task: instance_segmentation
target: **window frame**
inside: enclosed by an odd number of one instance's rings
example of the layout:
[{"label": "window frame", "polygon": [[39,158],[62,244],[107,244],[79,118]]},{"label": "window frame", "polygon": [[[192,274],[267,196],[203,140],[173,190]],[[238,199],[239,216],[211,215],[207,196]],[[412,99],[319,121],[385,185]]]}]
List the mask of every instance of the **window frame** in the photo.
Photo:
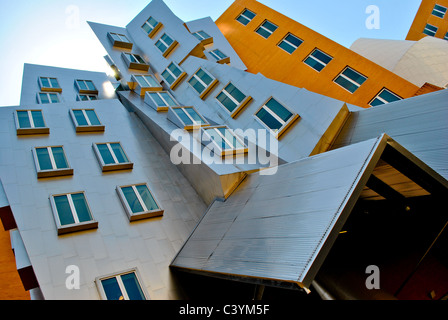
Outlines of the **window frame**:
[{"label": "window frame", "polygon": [[[174,39],[171,35],[165,32],[160,37],[155,43],[156,48],[162,53],[162,56],[166,58],[170,53],[174,50],[178,43],[178,41]],[[172,43],[169,45],[162,39],[165,35],[166,36],[172,40]],[[157,45],[161,41],[166,48],[163,52]]]},{"label": "window frame", "polygon": [[[145,74],[133,75],[135,74],[131,75],[131,82],[133,83],[133,87],[132,89],[136,91],[140,96],[144,96],[146,92],[148,92],[163,91],[163,87],[153,74]],[[145,77],[149,77],[153,79],[158,85],[159,86],[151,86],[149,82]],[[144,81],[148,86],[142,86],[140,82],[137,79],[137,77],[142,77]]]},{"label": "window frame", "polygon": [[[92,80],[80,79],[75,79],[75,85],[79,94],[87,94],[98,95],[98,90],[93,81]],[[96,89],[83,89],[79,86],[79,82],[82,82],[80,81],[84,82],[84,85],[85,83],[87,88],[88,87],[86,83],[88,82],[90,82],[93,86]]]},{"label": "window frame", "polygon": [[[444,6],[437,4],[436,3],[431,13],[433,15],[442,19],[444,18],[448,10],[448,8],[444,7]],[[443,12],[438,8],[436,7],[440,7],[444,9],[441,10],[445,9],[445,12]],[[442,13],[443,13],[442,16],[436,14],[433,12]]]},{"label": "window frame", "polygon": [[129,300],[128,294],[127,296],[127,291],[123,292],[124,285],[123,284],[121,278],[122,275],[128,275],[126,274],[134,273],[138,284],[143,294],[145,300],[150,300],[150,297],[142,280],[142,278],[137,268],[132,268],[116,273],[112,273],[107,275],[101,276],[95,278],[95,283],[100,296],[101,300],[108,300],[106,293],[102,284],[102,281],[107,279],[116,278],[120,288],[121,293],[123,294],[124,300],[126,300],[126,296]]},{"label": "window frame", "polygon": [[[207,52],[215,59],[217,63],[222,64],[226,64],[230,63],[230,57],[224,53],[219,49],[215,48],[217,49],[214,49]],[[219,55],[215,53],[215,51],[219,51],[224,57],[223,58],[219,56]]]},{"label": "window frame", "polygon": [[[278,28],[278,26],[270,21],[266,19],[255,29],[255,33],[256,33],[265,39],[268,39]],[[268,22],[274,26],[275,26],[275,30],[273,31],[272,31],[267,28],[263,26],[266,22]],[[260,28],[264,28],[262,29],[270,34],[266,37],[258,32],[259,29],[260,31]]]},{"label": "window frame", "polygon": [[[248,147],[244,141],[234,133],[232,129],[225,125],[221,125],[217,126],[203,127],[202,130],[202,137],[205,133],[208,137],[208,142],[214,144],[214,150],[220,150],[219,156],[224,157],[229,155],[233,155],[244,154],[248,152]],[[239,143],[244,147],[241,148],[235,148],[225,136],[221,132],[217,130],[219,128],[224,128],[229,131],[232,136],[237,139]],[[224,139],[227,144],[233,148],[230,149],[222,149],[220,145],[214,140],[208,132],[209,130],[213,130],[223,139]]]},{"label": "window frame", "polygon": [[[347,66],[334,78],[333,82],[348,92],[352,94],[354,94],[368,79],[369,78],[356,70],[349,66]],[[347,76],[343,74],[347,69],[349,69],[356,73],[365,78],[365,80],[360,84],[357,82],[351,79]],[[335,81],[340,77],[344,77],[343,78],[351,83],[356,86],[358,87],[352,92],[351,91]]]},{"label": "window frame", "polygon": [[[256,120],[272,134],[275,138],[279,139],[294,122],[299,118],[298,114],[287,107],[277,99],[271,96],[262,104],[260,108],[257,109],[253,116]],[[273,116],[276,120],[282,123],[282,127],[275,131],[262,121],[257,115],[261,110],[266,107],[267,112]],[[289,112],[293,115],[285,122],[273,111],[266,105],[272,99],[273,99]]]},{"label": "window frame", "polygon": [[[424,28],[423,33],[424,34],[430,36],[435,37],[436,33],[437,34],[438,29],[439,28],[428,23],[427,22]],[[428,29],[428,26],[436,29],[435,30],[435,31],[430,29],[429,27]]]},{"label": "window frame", "polygon": [[[150,16],[143,24],[141,27],[141,28],[149,38],[153,38],[156,33],[163,27],[163,24],[152,16]],[[149,21],[151,18],[155,20],[158,23],[154,26],[149,23]],[[147,25],[152,29],[149,33],[145,30],[142,27],[146,25]]]},{"label": "window frame", "polygon": [[[403,98],[397,95],[397,94],[386,88],[384,88],[369,102],[369,106],[374,107],[390,103],[398,101],[403,99]],[[399,99],[395,101],[387,101],[381,97],[380,96],[384,91],[388,91],[391,95],[395,96]],[[377,99],[384,103],[374,106],[372,105],[373,101],[375,101]]]},{"label": "window frame", "polygon": [[[154,105],[156,106],[156,110],[157,112],[161,112],[168,111],[169,107],[173,107],[180,106],[178,102],[169,91],[158,91],[156,92],[147,92],[145,95],[145,103],[146,103],[151,106]],[[168,105],[167,101],[161,96],[161,93],[165,93],[169,95],[170,97],[176,104],[177,105],[173,106]],[[152,94],[157,94],[161,100],[162,100],[167,104],[164,106],[159,106],[156,101],[152,98]],[[151,102],[152,103],[148,103],[148,98]]]},{"label": "window frame", "polygon": [[[92,147],[103,173],[104,172],[133,169],[133,163],[125,151],[121,143],[122,142],[98,142],[92,144]],[[105,163],[99,150],[97,145],[103,145],[103,144],[107,145],[109,151],[115,163],[107,164]],[[116,156],[112,149],[111,144],[119,144],[123,153],[127,157],[128,162],[120,163],[116,157]]]},{"label": "window frame", "polygon": [[448,40],[448,31],[447,31],[444,37],[444,40]]},{"label": "window frame", "polygon": [[[203,101],[206,97],[214,88],[219,82],[217,78],[208,72],[205,68],[201,67],[199,67],[194,73],[187,81],[189,85],[193,90],[193,91],[197,93]],[[202,80],[197,74],[201,69],[205,73],[212,78],[212,82],[208,85],[204,82]],[[201,93],[196,90],[190,82],[193,78],[194,78],[200,82],[205,88]]]},{"label": "window frame", "polygon": [[[82,101],[80,102],[91,101],[95,101],[99,100],[98,95],[92,94],[81,94],[83,93],[79,94],[78,92],[76,99],[76,101]],[[86,96],[87,98],[87,100],[84,100],[80,97],[82,96]],[[95,97],[95,99],[92,99],[92,97]]]},{"label": "window frame", "polygon": [[[66,176],[73,175],[74,171],[70,165],[63,146],[61,145],[54,146],[49,146],[33,147],[32,152],[38,179],[43,178]],[[39,159],[37,152],[37,149],[47,149],[48,154],[52,165],[52,169],[44,170],[40,168]],[[62,148],[63,154],[68,167],[58,169],[55,162],[53,152],[53,148]]]},{"label": "window frame", "polygon": [[[118,49],[132,50],[133,46],[133,44],[128,37],[124,34],[119,33],[115,32],[109,32],[108,31],[107,36],[111,43],[113,47],[113,48]],[[112,36],[115,35],[120,39],[118,40],[116,39]],[[122,38],[124,37],[125,39],[123,40]]]},{"label": "window frame", "polygon": [[[14,118],[16,127],[16,131],[17,135],[23,135],[44,134],[48,134],[50,133],[50,129],[46,124],[42,109],[18,109],[14,111]],[[19,121],[18,112],[27,112],[28,117],[31,127],[21,127]],[[43,127],[35,127],[32,112],[40,112],[45,126]]]},{"label": "window frame", "polygon": [[[308,56],[307,55],[303,61],[303,63],[317,72],[321,72],[334,58],[320,49],[319,48],[315,48]],[[318,51],[323,54],[330,58],[332,59],[327,63],[324,62],[319,59],[312,54]],[[314,60],[318,63],[324,66],[322,68],[321,70],[317,70],[317,69],[310,65],[305,61],[309,59],[310,58]]]},{"label": "window frame", "polygon": [[[98,228],[98,221],[96,221],[92,213],[92,211],[86,195],[85,191],[79,191],[75,192],[56,194],[52,194],[49,198],[51,207],[57,228],[58,234],[59,235]],[[54,198],[59,196],[66,196],[70,206],[70,210],[75,222],[75,223],[64,225],[61,224],[59,213]],[[83,194],[83,195],[91,220],[83,222],[79,222],[79,218],[76,212],[76,208],[74,206],[72,198],[73,194]]]},{"label": "window frame", "polygon": [[[142,71],[148,72],[149,68],[149,63],[138,54],[130,52],[122,52],[121,54],[122,58],[125,62],[129,70],[133,70]],[[137,62],[134,62],[129,59],[128,55],[132,56]],[[142,62],[137,58],[140,58]]]},{"label": "window frame", "polygon": [[[160,205],[160,204],[149,187],[147,183],[138,183],[136,184],[132,184],[120,186],[116,186],[116,191],[123,206],[127,216],[130,222],[135,221],[151,218],[160,217],[164,215],[164,209]],[[128,187],[132,187],[133,191],[144,211],[135,213],[133,213],[131,208],[123,192],[122,188],[126,188]],[[148,209],[137,189],[138,186],[145,186],[158,208],[157,209],[149,210]]]},{"label": "window frame", "polygon": [[[245,26],[247,26],[257,15],[257,14],[250,10],[246,8],[234,19],[238,22]],[[243,14],[247,11],[248,11],[254,15],[253,18],[249,18]],[[241,16],[245,17],[243,18],[249,21],[245,24],[239,20],[238,20]]]},{"label": "window frame", "polygon": [[[50,104],[61,103],[61,94],[60,96],[59,92],[47,92],[43,91],[45,92],[38,92],[37,95],[37,99],[38,103],[43,105]],[[47,103],[43,102],[41,96],[42,95],[46,95],[49,102]],[[50,96],[52,95],[54,95],[56,96],[58,100],[57,102],[53,102]]]},{"label": "window frame", "polygon": [[[42,92],[54,92],[61,93],[62,91],[62,89],[57,78],[55,77],[49,77],[39,76],[38,79],[38,81],[41,93]],[[42,82],[43,77],[44,78],[49,80],[48,81],[50,85],[50,87],[44,86]],[[55,79],[58,85],[58,87],[53,87],[51,83],[50,79]]]},{"label": "window frame", "polygon": [[[173,61],[164,69],[164,70],[160,75],[169,86],[171,90],[174,90],[178,85],[187,75],[187,74],[178,64]],[[169,68],[172,63],[181,73],[177,78]],[[170,84],[163,74],[165,71],[169,73],[175,80]]]},{"label": "window frame", "polygon": [[[291,55],[303,44],[304,40],[289,32],[289,34],[288,32],[277,45],[279,48]],[[292,43],[285,39],[289,36],[290,36],[294,37],[300,41],[302,42],[297,46],[296,45]],[[283,42],[286,42],[289,46],[294,47],[294,50],[291,52],[288,51],[280,46]]]},{"label": "window frame", "polygon": [[[105,125],[102,124],[94,108],[77,108],[75,109],[70,109],[69,112],[70,116],[75,127],[77,133],[80,132],[104,132],[105,130]],[[78,122],[74,113],[74,111],[82,111],[86,121],[89,125],[80,125]],[[98,125],[93,125],[88,123],[90,123],[90,119],[87,114],[86,111],[92,111],[96,114],[97,120],[101,123]]]},{"label": "window frame", "polygon": [[[218,104],[228,112],[232,118],[235,118],[245,106],[247,106],[253,99],[252,97],[247,95],[243,92],[236,86],[230,81],[223,88],[215,97],[216,100]],[[231,84],[239,91],[244,95],[245,95],[245,98],[240,102],[239,102],[225,89]],[[221,93],[222,93],[228,97],[232,102],[236,104],[235,110],[231,111],[221,103],[221,101],[217,98],[219,97]]]},{"label": "window frame", "polygon": [[[169,110],[171,110],[178,122],[182,124],[184,130],[190,131],[198,128],[210,126],[210,125],[206,119],[200,114],[194,106],[179,106],[175,107],[169,107]],[[186,109],[190,109],[190,108],[194,110],[199,117],[203,120],[202,124],[196,124],[194,120],[191,117],[185,110]],[[183,109],[184,112],[187,116],[192,122],[192,124],[186,124],[177,114],[174,110],[176,109]]]},{"label": "window frame", "polygon": [[[192,32],[192,34],[195,38],[201,42],[201,44],[206,45],[212,44],[214,41],[213,37],[208,34],[208,33],[203,30],[199,30],[199,31]],[[206,33],[205,34],[209,37],[204,37],[200,32]]]}]

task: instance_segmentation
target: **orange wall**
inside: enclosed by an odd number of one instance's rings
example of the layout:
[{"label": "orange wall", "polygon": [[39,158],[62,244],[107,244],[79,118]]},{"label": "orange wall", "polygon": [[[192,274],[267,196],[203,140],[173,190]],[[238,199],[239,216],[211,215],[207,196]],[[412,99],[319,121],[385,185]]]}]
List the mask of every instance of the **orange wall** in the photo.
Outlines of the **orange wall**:
[{"label": "orange wall", "polygon": [[0,222],[0,300],[30,300],[30,296],[29,292],[25,291],[17,271],[16,267],[15,258],[11,246],[9,231],[5,231],[4,232]]},{"label": "orange wall", "polygon": [[[217,19],[216,23],[248,68],[249,72],[255,73],[259,72],[269,78],[299,87],[362,107],[368,107],[368,103],[385,87],[403,98],[412,97],[419,88],[411,83],[341,45],[254,0],[237,0]],[[353,95],[333,81],[347,65],[369,78]],[[302,62],[316,47],[333,57],[332,61],[319,73]],[[290,32],[304,41],[291,55],[276,45]],[[254,32],[266,19],[277,25],[278,28],[267,40]],[[258,15],[246,26],[235,20],[246,7]]]},{"label": "orange wall", "polygon": [[432,15],[435,4],[437,4],[448,8],[448,0],[423,0],[420,6],[416,15],[406,38],[407,40],[417,41],[428,35],[422,33],[427,23],[439,28],[438,29],[435,37],[443,39],[448,31],[448,11],[443,18]]}]

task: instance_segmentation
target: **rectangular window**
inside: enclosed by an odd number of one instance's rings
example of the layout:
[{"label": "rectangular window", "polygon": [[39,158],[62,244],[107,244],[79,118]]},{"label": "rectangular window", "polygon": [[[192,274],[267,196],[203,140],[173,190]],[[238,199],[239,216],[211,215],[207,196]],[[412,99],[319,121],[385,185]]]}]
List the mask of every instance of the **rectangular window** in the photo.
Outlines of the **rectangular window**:
[{"label": "rectangular window", "polygon": [[17,110],[14,114],[15,116],[16,127],[17,131],[17,135],[34,134],[48,134],[50,131],[45,122],[43,115],[42,110]]},{"label": "rectangular window", "polygon": [[437,4],[435,4],[435,6],[431,14],[441,18],[445,18],[444,17],[447,11],[447,8],[439,5]]},{"label": "rectangular window", "polygon": [[94,101],[98,100],[98,96],[96,95],[83,94],[79,94],[78,93],[76,101],[77,100],[78,101]]},{"label": "rectangular window", "polygon": [[448,32],[447,32],[444,37],[444,40],[448,40]]},{"label": "rectangular window", "polygon": [[123,52],[122,57],[126,64],[129,70],[130,69],[142,71],[148,71],[149,69],[149,65],[140,55],[136,54],[129,53]]},{"label": "rectangular window", "polygon": [[209,52],[216,61],[221,64],[226,64],[230,63],[230,57],[229,57],[221,51],[218,49],[214,49],[216,50],[209,51]]},{"label": "rectangular window", "polygon": [[61,88],[57,79],[58,78],[40,77],[39,78],[39,83],[41,91],[46,92],[62,92],[62,88]]},{"label": "rectangular window", "polygon": [[199,94],[201,99],[204,99],[207,94],[211,91],[218,82],[218,80],[213,76],[205,70],[201,68],[199,68],[195,73],[188,81],[188,82],[193,89]]},{"label": "rectangular window", "polygon": [[291,34],[289,34],[277,45],[281,48],[287,52],[291,54],[303,43],[303,40],[302,40],[295,36]]},{"label": "rectangular window", "polygon": [[208,137],[204,137],[204,141],[212,141],[214,146],[213,150],[219,150],[219,155],[221,156],[244,153],[247,152],[248,148],[240,138],[236,136],[232,130],[225,126],[214,127],[204,128],[203,131]]},{"label": "rectangular window", "polygon": [[73,169],[69,165],[64,150],[62,146],[54,146],[50,147],[37,147],[33,149],[33,153],[37,172],[37,178],[45,178],[49,177],[60,176],[73,175]]},{"label": "rectangular window", "polygon": [[120,143],[116,142],[114,143],[94,143],[93,148],[101,167],[103,172],[108,171],[118,170],[133,169],[133,163],[129,161],[129,160]]},{"label": "rectangular window", "polygon": [[198,127],[205,126],[209,126],[208,122],[198,113],[194,107],[187,107],[182,106],[178,107],[172,107],[171,109],[175,116],[175,120],[174,122],[184,129],[187,130],[191,130]]},{"label": "rectangular window", "polygon": [[256,118],[276,136],[278,139],[282,133],[291,125],[293,121],[298,118],[298,115],[290,111],[276,100],[274,98],[270,98],[255,114]]},{"label": "rectangular window", "polygon": [[216,98],[220,105],[224,107],[230,113],[233,118],[253,99],[251,97],[244,94],[230,82],[216,97]]},{"label": "rectangular window", "polygon": [[67,233],[96,228],[98,227],[98,222],[94,220],[84,192],[77,192],[74,193],[55,195],[50,196],[50,201],[54,216],[57,226],[59,235]]},{"label": "rectangular window", "polygon": [[165,33],[161,37],[155,44],[156,47],[161,51],[163,56],[166,57],[169,55],[169,54],[175,47],[178,43],[177,41],[172,39],[170,36]]},{"label": "rectangular window", "polygon": [[401,98],[392,92],[385,88],[370,102],[371,107],[372,106],[376,106],[380,105],[385,104],[403,99]]},{"label": "rectangular window", "polygon": [[315,70],[319,72],[324,68],[326,67],[326,66],[333,58],[325,53],[318,49],[315,49],[304,61],[305,65],[306,64]]},{"label": "rectangular window", "polygon": [[163,78],[170,87],[173,90],[185,77],[187,75],[185,71],[179,66],[175,63],[171,62],[165,70],[161,74]]},{"label": "rectangular window", "polygon": [[136,269],[130,269],[132,270],[125,271],[119,274],[115,274],[110,276],[100,277],[96,278],[95,282],[100,293],[101,298],[104,300],[147,300],[148,296],[141,284],[142,283]]},{"label": "rectangular window", "polygon": [[80,94],[90,94],[97,95],[98,93],[98,91],[96,87],[93,82],[94,81],[88,80],[83,80],[77,79],[79,80],[75,80],[75,82],[77,89]]},{"label": "rectangular window", "polygon": [[425,27],[423,33],[427,35],[435,37],[434,36],[436,35],[438,28],[429,24],[425,24],[427,25]]},{"label": "rectangular window", "polygon": [[101,132],[105,130],[105,126],[101,124],[96,113],[94,109],[70,109],[70,115],[76,129],[76,132]]},{"label": "rectangular window", "polygon": [[133,46],[132,42],[128,39],[126,35],[120,34],[118,33],[108,32],[108,37],[114,48],[120,48],[128,50],[131,50]]},{"label": "rectangular window", "polygon": [[137,85],[134,90],[142,96],[144,96],[146,91],[160,91],[164,90],[160,83],[156,80],[154,76],[150,75],[132,75],[133,82],[137,84]]},{"label": "rectangular window", "polygon": [[210,36],[210,35],[203,31],[197,31],[199,32],[195,32],[191,34],[196,37],[203,45],[207,45],[213,43],[213,37]]},{"label": "rectangular window", "polygon": [[150,38],[152,38],[163,25],[155,19],[152,17],[151,17],[142,25],[142,29],[147,33]]},{"label": "rectangular window", "polygon": [[247,9],[246,9],[235,19],[239,22],[246,26],[256,15],[256,14],[251,11]]},{"label": "rectangular window", "polygon": [[167,111],[170,106],[172,107],[177,106],[179,105],[172,95],[168,92],[166,91],[162,91],[160,92],[147,92],[145,96],[145,103],[153,107],[155,107],[156,111],[160,112],[163,111]]},{"label": "rectangular window", "polygon": [[39,104],[49,104],[58,103],[60,102],[60,98],[59,93],[45,92],[39,92],[37,95],[37,100]]},{"label": "rectangular window", "polygon": [[272,34],[278,27],[269,21],[267,20],[266,20],[254,31],[266,39],[270,37]]},{"label": "rectangular window", "polygon": [[353,93],[368,79],[364,76],[349,67],[346,67],[341,74],[338,75],[334,81],[335,82],[350,92]]},{"label": "rectangular window", "polygon": [[130,221],[140,220],[143,219],[162,216],[164,211],[161,208],[148,188],[147,184],[144,183],[140,184],[116,187],[117,192],[126,212],[127,215]]}]

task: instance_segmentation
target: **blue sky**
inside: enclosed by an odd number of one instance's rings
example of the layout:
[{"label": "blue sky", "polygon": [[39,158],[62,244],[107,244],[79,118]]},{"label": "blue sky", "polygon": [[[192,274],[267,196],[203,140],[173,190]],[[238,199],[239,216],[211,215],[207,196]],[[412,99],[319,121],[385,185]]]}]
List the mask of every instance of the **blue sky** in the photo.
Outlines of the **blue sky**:
[{"label": "blue sky", "polygon": [[[85,21],[91,21],[123,27],[151,1],[143,0],[124,1],[120,0],[16,0],[3,2],[0,14],[0,36],[3,42],[0,63],[4,81],[0,87],[0,106],[19,105],[23,68],[23,64],[28,63],[95,71],[107,71],[107,66],[103,58],[106,53]],[[422,0],[313,0],[258,0],[262,3],[278,11],[347,47],[360,37],[404,40]],[[215,21],[234,0],[165,0],[168,6],[183,20],[187,21],[209,16]],[[365,24],[367,18],[366,9],[370,5],[376,5],[380,11],[380,29],[368,29]]]}]

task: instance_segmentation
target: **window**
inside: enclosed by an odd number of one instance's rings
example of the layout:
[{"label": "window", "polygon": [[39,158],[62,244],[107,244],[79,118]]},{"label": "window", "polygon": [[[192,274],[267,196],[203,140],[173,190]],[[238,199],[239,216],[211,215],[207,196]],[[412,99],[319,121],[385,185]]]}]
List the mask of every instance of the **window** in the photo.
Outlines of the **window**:
[{"label": "window", "polygon": [[121,273],[103,277],[98,277],[95,281],[98,289],[100,293],[101,298],[105,300],[144,300],[148,299],[148,296],[144,289],[141,285],[140,277],[136,269],[130,269],[132,270],[125,271]]},{"label": "window", "polygon": [[155,44],[157,48],[161,51],[163,56],[166,57],[167,57],[169,53],[173,50],[178,43],[177,41],[172,39],[170,36],[165,33],[161,37]]},{"label": "window", "polygon": [[133,163],[129,161],[129,160],[120,143],[116,142],[114,143],[97,143],[92,145],[103,172],[107,171],[118,170],[133,169]]},{"label": "window", "polygon": [[385,104],[403,99],[401,98],[387,89],[385,87],[370,103],[371,106],[376,106],[380,105]]},{"label": "window", "polygon": [[315,70],[319,72],[330,62],[333,58],[325,53],[318,49],[315,49],[304,61],[305,65],[306,64]]},{"label": "window", "polygon": [[98,93],[98,91],[96,87],[93,82],[94,81],[88,80],[81,80],[77,79],[79,80],[75,80],[75,84],[79,93],[82,94],[90,94],[97,95]]},{"label": "window", "polygon": [[263,37],[267,39],[278,27],[272,23],[267,20],[266,20],[254,31]]},{"label": "window", "polygon": [[[182,107],[172,107],[168,109],[173,111],[168,115],[171,120],[180,127],[186,130],[191,130],[197,127],[204,126],[209,126],[208,122],[198,113],[194,107],[186,107],[180,106]],[[171,117],[172,114],[175,117]]]},{"label": "window", "polygon": [[150,38],[152,38],[163,25],[155,19],[152,17],[151,17],[142,25],[142,29],[147,33]]},{"label": "window", "polygon": [[214,127],[204,128],[203,130],[207,138],[202,139],[207,141],[212,141],[214,146],[213,150],[219,150],[221,156],[232,154],[236,154],[243,153],[247,152],[248,148],[241,139],[234,134],[232,130],[225,126]]},{"label": "window", "polygon": [[39,77],[39,83],[41,91],[48,92],[62,92],[62,89],[59,84],[57,78],[41,77]]},{"label": "window", "polygon": [[96,95],[82,94],[78,94],[76,100],[79,101],[94,101],[98,100],[98,96]]},{"label": "window", "polygon": [[151,75],[132,75],[132,82],[137,84],[137,86],[133,89],[142,96],[144,96],[146,91],[159,91],[163,90],[163,88],[159,82]]},{"label": "window", "polygon": [[158,112],[163,111],[167,111],[170,106],[178,106],[178,103],[176,101],[169,92],[165,91],[160,91],[162,92],[147,92],[145,96],[145,102],[149,105],[153,107],[155,106],[155,108]]},{"label": "window", "polygon": [[105,130],[105,126],[101,124],[96,113],[93,109],[70,109],[70,115],[76,129],[76,132],[101,132]]},{"label": "window", "polygon": [[303,40],[302,40],[295,36],[291,34],[289,34],[277,45],[281,48],[287,52],[291,54],[303,43]]},{"label": "window", "polygon": [[68,194],[50,195],[50,202],[58,230],[58,235],[84,230],[96,228],[98,227],[98,222],[94,220],[84,192],[77,192]]},{"label": "window", "polygon": [[276,136],[278,139],[282,133],[291,125],[293,121],[298,118],[298,115],[290,111],[276,100],[274,98],[270,98],[255,114],[256,118]]},{"label": "window", "polygon": [[49,104],[58,103],[60,102],[60,98],[59,93],[41,92],[37,94],[37,99],[38,103],[43,104]]},{"label": "window", "polygon": [[246,26],[256,15],[256,14],[251,11],[247,9],[246,9],[235,19],[244,25]]},{"label": "window", "polygon": [[114,48],[119,48],[131,50],[133,46],[133,45],[126,35],[120,34],[118,33],[108,32],[108,37],[112,44]]},{"label": "window", "polygon": [[45,122],[43,117],[42,110],[17,110],[14,114],[15,116],[16,127],[17,131],[17,135],[34,134],[48,134],[50,131]]},{"label": "window", "polygon": [[128,53],[122,52],[122,57],[126,64],[129,69],[139,70],[144,71],[148,71],[149,69],[149,65],[141,56],[137,54]]},{"label": "window", "polygon": [[214,49],[216,50],[209,51],[213,58],[217,60],[218,63],[222,64],[226,64],[230,63],[230,58],[221,51],[218,49]]},{"label": "window", "polygon": [[210,36],[210,35],[203,31],[197,31],[199,32],[195,32],[191,34],[196,37],[203,45],[207,45],[213,43],[213,37]]},{"label": "window", "polygon": [[448,32],[447,32],[444,37],[444,40],[448,40]]},{"label": "window", "polygon": [[170,89],[174,89],[184,78],[186,76],[186,72],[183,71],[183,69],[173,62],[171,62],[166,69],[162,72],[162,76],[167,83],[170,87]]},{"label": "window", "polygon": [[425,28],[424,29],[423,33],[427,35],[435,37],[433,36],[435,36],[438,29],[438,28],[429,24],[426,24]]},{"label": "window", "polygon": [[335,82],[353,94],[367,79],[368,78],[364,76],[349,67],[347,67],[342,73],[338,75],[336,79],[333,81]]},{"label": "window", "polygon": [[251,97],[244,94],[237,88],[231,83],[227,84],[223,89],[216,97],[217,101],[228,111],[229,111],[232,117],[235,117],[252,99]]},{"label": "window", "polygon": [[37,177],[42,178],[58,176],[73,175],[73,169],[69,165],[64,150],[62,146],[54,146],[52,147],[37,147],[33,149],[33,153],[37,172]]},{"label": "window", "polygon": [[435,4],[435,6],[432,12],[432,14],[438,17],[443,18],[444,18],[445,15],[447,11],[447,8],[439,5],[437,4]]},{"label": "window", "polygon": [[201,99],[204,99],[207,94],[211,91],[218,82],[218,80],[213,76],[205,70],[201,68],[199,68],[195,73],[188,81],[188,82],[193,89],[199,94]]},{"label": "window", "polygon": [[162,216],[164,211],[162,210],[147,186],[147,184],[143,183],[141,184],[122,186],[116,188],[117,192],[126,212],[130,221],[140,220],[143,219]]}]

